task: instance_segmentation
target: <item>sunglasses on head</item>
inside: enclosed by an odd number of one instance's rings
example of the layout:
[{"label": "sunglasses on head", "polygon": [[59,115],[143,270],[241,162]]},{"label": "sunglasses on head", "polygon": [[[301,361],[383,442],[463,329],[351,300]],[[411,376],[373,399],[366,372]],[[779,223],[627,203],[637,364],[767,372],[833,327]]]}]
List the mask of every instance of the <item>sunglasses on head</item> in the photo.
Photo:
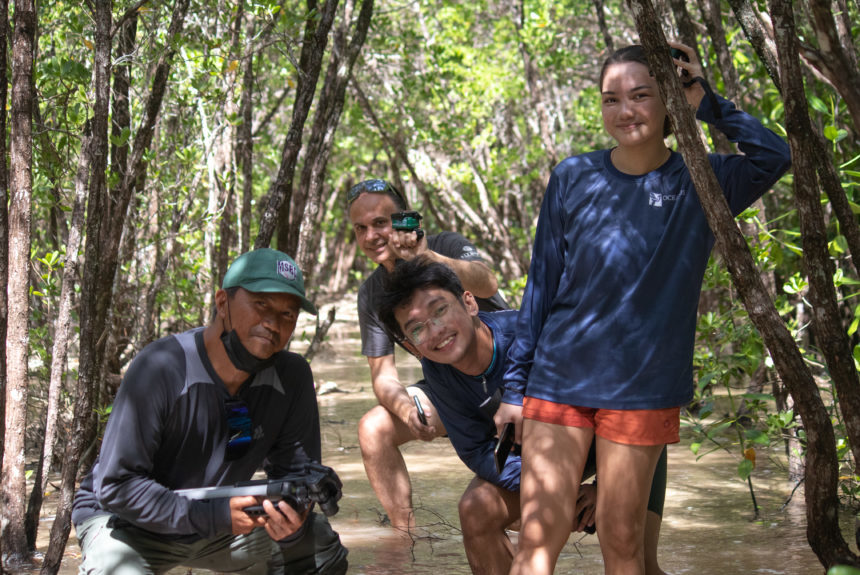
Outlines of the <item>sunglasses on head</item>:
[{"label": "sunglasses on head", "polygon": [[381,179],[371,179],[359,183],[350,188],[347,194],[347,204],[348,208],[362,193],[384,193],[396,197],[402,205],[406,205],[405,199],[399,191],[392,185],[386,181]]},{"label": "sunglasses on head", "polygon": [[228,429],[228,440],[225,451],[225,460],[229,461],[238,459],[245,455],[249,450],[253,442],[252,427],[252,423],[249,414],[247,404],[242,400],[238,398],[230,398],[225,400],[225,409],[227,417]]}]

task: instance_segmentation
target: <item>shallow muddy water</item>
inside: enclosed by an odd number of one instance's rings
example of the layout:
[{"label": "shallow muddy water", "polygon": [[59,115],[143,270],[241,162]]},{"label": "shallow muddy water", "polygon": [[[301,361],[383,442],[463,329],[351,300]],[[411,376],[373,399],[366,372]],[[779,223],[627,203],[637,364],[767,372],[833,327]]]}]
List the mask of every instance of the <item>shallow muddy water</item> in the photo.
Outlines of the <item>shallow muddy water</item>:
[{"label": "shallow muddy water", "polygon": [[[318,385],[335,384],[339,390],[318,397],[323,434],[324,463],[335,468],[344,484],[340,510],[331,522],[350,551],[350,575],[420,574],[449,575],[470,574],[459,531],[457,499],[473,477],[446,440],[405,445],[404,455],[412,477],[418,532],[410,543],[380,523],[384,513],[368,484],[361,461],[356,434],[358,419],[376,402],[370,389],[367,362],[360,354],[354,308],[338,308],[338,318],[321,353],[311,363]],[[662,569],[674,575],[778,574],[803,575],[825,572],[806,542],[802,488],[798,490],[791,505],[781,508],[794,486],[784,479],[784,474],[762,453],[758,458],[761,467],[752,474],[761,517],[754,522],[748,486],[734,475],[737,462],[729,454],[714,453],[697,462],[682,434],[681,444],[669,446],[669,476],[659,554]],[[603,574],[597,535],[572,534],[559,561],[556,574]],[[420,380],[419,363],[398,351],[397,361],[403,381]],[[65,575],[76,573],[80,553],[72,534],[61,572]],[[42,521],[39,540],[45,546],[52,517]],[[851,519],[844,519],[846,539],[852,542]],[[185,569],[174,569],[172,575],[193,573]],[[305,347],[298,342],[293,349],[301,352]],[[779,451],[769,455],[779,461]]]}]

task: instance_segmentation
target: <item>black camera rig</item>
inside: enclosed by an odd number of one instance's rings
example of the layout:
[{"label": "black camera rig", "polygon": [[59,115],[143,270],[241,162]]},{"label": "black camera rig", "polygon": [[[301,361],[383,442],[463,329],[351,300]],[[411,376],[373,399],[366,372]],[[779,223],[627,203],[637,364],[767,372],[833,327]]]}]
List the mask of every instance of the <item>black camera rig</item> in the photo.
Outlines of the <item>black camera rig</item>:
[{"label": "black camera rig", "polygon": [[[304,511],[313,503],[318,503],[325,516],[333,516],[339,511],[338,502],[342,496],[342,483],[334,470],[326,466],[311,462],[281,478],[254,480],[238,483],[231,486],[184,489],[175,491],[176,494],[195,500],[208,500],[252,495],[265,498],[274,503],[283,500],[299,512]],[[253,516],[265,515],[262,504],[244,508],[245,512]]]}]

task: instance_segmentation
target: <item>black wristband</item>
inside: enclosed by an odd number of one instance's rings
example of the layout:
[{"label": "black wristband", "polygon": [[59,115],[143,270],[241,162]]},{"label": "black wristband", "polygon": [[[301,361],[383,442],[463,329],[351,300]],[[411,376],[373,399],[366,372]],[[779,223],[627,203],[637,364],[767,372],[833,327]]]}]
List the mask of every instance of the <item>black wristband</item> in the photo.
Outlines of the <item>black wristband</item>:
[{"label": "black wristband", "polygon": [[715,95],[708,82],[702,76],[697,76],[688,81],[681,83],[685,89],[691,87],[693,84],[698,83],[702,86],[711,104],[715,119],[722,119],[722,113]]}]

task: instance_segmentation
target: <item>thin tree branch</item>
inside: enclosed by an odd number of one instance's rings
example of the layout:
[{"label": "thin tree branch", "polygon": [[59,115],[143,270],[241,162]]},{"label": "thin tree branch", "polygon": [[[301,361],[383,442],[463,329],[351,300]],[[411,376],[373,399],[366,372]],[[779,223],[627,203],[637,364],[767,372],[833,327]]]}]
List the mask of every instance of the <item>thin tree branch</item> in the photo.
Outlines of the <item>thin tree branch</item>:
[{"label": "thin tree branch", "polygon": [[148,3],[151,0],[139,0],[135,4],[127,9],[120,18],[118,18],[111,28],[110,37],[113,38],[126,21],[135,15],[139,11],[141,7]]}]

